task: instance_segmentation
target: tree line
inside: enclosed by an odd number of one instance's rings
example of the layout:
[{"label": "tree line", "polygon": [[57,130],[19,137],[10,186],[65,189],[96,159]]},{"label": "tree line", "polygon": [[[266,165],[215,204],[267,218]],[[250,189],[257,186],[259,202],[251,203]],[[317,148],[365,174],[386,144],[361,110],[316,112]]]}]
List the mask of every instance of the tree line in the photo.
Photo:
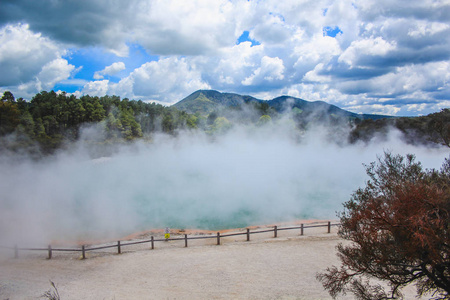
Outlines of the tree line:
[{"label": "tree line", "polygon": [[[200,129],[211,135],[224,133],[235,125],[269,126],[278,122],[286,122],[285,118],[265,103],[250,104],[245,107],[233,107],[213,111],[207,115],[190,114],[173,106],[166,106],[107,95],[101,97],[85,95],[79,98],[71,94],[42,91],[27,101],[22,98],[17,99],[7,90],[0,99],[0,151],[25,151],[30,153],[51,154],[58,149],[66,147],[79,139],[82,129],[90,125],[95,125],[102,134],[94,143],[101,144],[124,143],[138,139],[151,139],[153,133],[159,132],[173,134],[186,129]],[[391,118],[372,120],[349,119],[326,114],[322,112],[306,113],[294,108],[287,122],[288,128],[303,132],[318,124],[330,129],[329,136],[330,140],[346,140],[351,143],[362,141],[369,141],[376,136],[386,136],[392,127],[400,131],[405,142],[412,144],[450,145],[450,109],[444,109],[440,112],[420,117]],[[342,139],[342,134],[348,135]]]},{"label": "tree line", "polygon": [[64,92],[60,93],[43,91],[35,95],[30,101],[26,101],[22,98],[15,99],[11,92],[5,91],[0,102],[0,136],[5,137],[14,133],[15,137],[14,142],[8,142],[4,138],[0,149],[7,147],[13,150],[18,149],[31,149],[37,145],[42,153],[51,153],[65,144],[78,140],[81,128],[89,124],[102,124],[103,142],[110,142],[130,141],[140,138],[144,138],[157,131],[171,133],[179,129],[192,128],[197,128],[198,118],[185,112],[172,107],[166,107],[162,105],[112,96],[95,97],[86,95],[79,98]]},{"label": "tree line", "polygon": [[368,119],[356,122],[356,125],[350,133],[349,140],[352,143],[359,141],[368,141],[377,135],[383,137],[387,135],[390,129],[394,128],[401,132],[403,141],[409,144],[435,144],[450,147],[450,109],[446,108],[438,112],[430,114],[425,116],[413,117],[387,118],[374,120]]}]

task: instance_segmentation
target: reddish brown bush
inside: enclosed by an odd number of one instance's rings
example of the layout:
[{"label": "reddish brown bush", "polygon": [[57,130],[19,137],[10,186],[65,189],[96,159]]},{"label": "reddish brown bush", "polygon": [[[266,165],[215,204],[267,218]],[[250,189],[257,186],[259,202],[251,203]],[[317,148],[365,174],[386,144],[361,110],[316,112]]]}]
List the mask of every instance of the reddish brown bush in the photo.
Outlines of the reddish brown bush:
[{"label": "reddish brown bush", "polygon": [[[353,292],[358,299],[402,299],[401,289],[410,284],[416,284],[418,296],[428,294],[435,299],[450,299],[450,241],[449,237],[450,203],[450,159],[446,159],[441,170],[424,170],[420,163],[415,162],[414,155],[396,156],[386,153],[384,159],[379,159],[377,164],[373,163],[366,167],[366,171],[370,178],[365,187],[357,190],[349,201],[344,204],[344,211],[339,216],[341,221],[340,236],[353,243],[337,246],[338,255],[342,263],[340,267],[334,266],[316,276],[334,298],[341,293]],[[380,281],[386,284],[380,285]]]}]

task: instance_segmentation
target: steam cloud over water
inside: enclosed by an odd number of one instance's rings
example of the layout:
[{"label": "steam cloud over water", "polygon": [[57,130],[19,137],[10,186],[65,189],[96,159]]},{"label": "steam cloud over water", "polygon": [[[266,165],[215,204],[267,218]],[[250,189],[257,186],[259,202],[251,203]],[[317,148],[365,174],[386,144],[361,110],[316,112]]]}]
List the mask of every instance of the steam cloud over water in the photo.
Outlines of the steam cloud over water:
[{"label": "steam cloud over water", "polygon": [[449,149],[430,149],[405,145],[393,133],[388,142],[375,141],[366,145],[340,145],[326,141],[330,138],[320,130],[313,130],[299,140],[287,131],[274,127],[262,129],[235,129],[224,135],[213,138],[197,133],[181,133],[178,137],[156,136],[151,143],[139,142],[131,146],[120,146],[110,157],[92,159],[80,144],[55,157],[38,161],[9,159],[5,157],[1,158],[0,244],[17,242],[38,243],[44,244],[52,240],[68,240],[115,237],[141,230],[159,227],[219,229],[310,218],[336,218],[336,211],[341,211],[343,202],[349,200],[351,193],[363,185],[367,179],[363,165],[372,162],[385,151],[402,154],[413,153],[425,168],[440,168]]}]

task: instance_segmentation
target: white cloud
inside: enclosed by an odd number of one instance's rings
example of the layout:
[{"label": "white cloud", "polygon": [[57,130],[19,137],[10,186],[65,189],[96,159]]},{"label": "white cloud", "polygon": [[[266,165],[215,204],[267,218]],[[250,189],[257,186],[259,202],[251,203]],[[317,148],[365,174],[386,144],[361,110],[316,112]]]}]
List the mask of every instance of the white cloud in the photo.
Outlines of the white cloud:
[{"label": "white cloud", "polygon": [[178,101],[189,93],[199,89],[210,88],[207,84],[202,81],[200,72],[188,64],[185,58],[166,58],[158,61],[146,63],[131,73],[129,78],[133,83],[133,94],[140,98],[148,98],[154,100],[166,101],[170,103]]},{"label": "white cloud", "polygon": [[16,85],[20,82],[27,82],[31,80],[41,72],[43,66],[60,57],[60,49],[55,43],[50,40],[30,31],[28,25],[17,24],[19,25],[8,25],[0,29],[0,68],[3,72],[0,72],[0,86]]},{"label": "white cloud", "polygon": [[189,60],[190,64],[195,65],[198,70],[202,72],[202,76],[210,85],[216,89],[225,90],[237,90],[243,81],[253,73],[256,69],[260,67],[261,61],[264,56],[265,50],[264,46],[260,45],[252,47],[250,42],[244,42],[228,48],[222,49],[219,55],[207,57],[206,56],[193,58]]},{"label": "white cloud", "polygon": [[103,70],[95,72],[93,76],[94,79],[103,79],[104,77],[104,75],[110,75],[108,76],[114,75],[126,69],[125,64],[122,62],[114,62],[113,64],[104,68]]},{"label": "white cloud", "polygon": [[101,80],[97,81],[93,81],[88,83],[83,87],[82,94],[87,94],[93,96],[103,96],[109,94],[110,87],[109,86],[109,80]]},{"label": "white cloud", "polygon": [[[447,85],[450,41],[450,4],[443,0],[412,0],[407,3],[385,0],[341,0],[261,1],[229,0],[208,1],[158,0],[154,1],[134,0],[112,5],[106,0],[53,3],[45,7],[39,6],[36,1],[17,0],[9,7],[15,9],[15,14],[1,14],[0,23],[4,26],[0,32],[0,68],[9,72],[0,74],[0,86],[30,91],[48,87],[75,72],[67,61],[63,61],[64,47],[96,47],[124,57],[94,74],[93,78],[81,78],[89,81],[81,92],[118,94],[123,97],[149,99],[171,103],[182,98],[198,88],[211,88],[223,91],[269,96],[279,93],[291,93],[307,99],[327,101],[345,108],[367,109],[368,112],[381,111],[377,105],[389,106],[389,112],[419,111],[423,113],[440,107],[450,99],[450,91]],[[141,46],[155,61],[133,64],[129,44]],[[246,42],[236,45],[237,38],[248,30],[250,39],[261,44]],[[341,31],[336,37],[324,36],[324,28],[334,28]],[[121,80],[116,83],[103,79],[120,74]],[[134,71],[125,75],[125,62],[128,69],[137,66]],[[30,25],[8,25],[21,21]],[[0,3],[0,11],[6,11],[4,3]]]},{"label": "white cloud", "polygon": [[0,86],[4,86],[11,90],[17,97],[26,97],[28,98],[41,91],[52,89],[56,83],[62,80],[68,79],[75,70],[75,66],[69,64],[66,59],[60,57],[65,52],[61,46],[39,34],[31,32],[28,25],[19,24],[17,25],[8,25],[0,29],[0,70]]},{"label": "white cloud", "polygon": [[263,15],[263,19],[259,23],[255,24],[255,29],[251,32],[251,37],[265,44],[279,44],[284,42],[290,38],[292,29],[287,26],[280,16],[275,15],[271,14]]},{"label": "white cloud", "polygon": [[180,100],[187,95],[199,89],[209,89],[210,87],[207,83],[203,82],[199,71],[189,65],[185,58],[179,58],[172,57],[168,58],[164,58],[158,61],[149,62],[136,69],[128,76],[124,78],[117,83],[113,83],[108,80],[94,81],[90,82],[84,86],[82,93],[94,95],[114,94],[130,98],[146,100],[151,100],[168,103],[174,103]]},{"label": "white cloud", "polygon": [[334,38],[326,36],[319,35],[315,35],[313,38],[305,42],[299,42],[294,48],[293,55],[297,59],[294,65],[295,70],[296,68],[297,76],[301,79],[305,73],[310,71],[323,62],[330,61],[333,57],[338,55],[342,52],[339,45],[338,41]]},{"label": "white cloud", "polygon": [[69,78],[72,71],[76,68],[70,64],[69,65],[67,59],[58,58],[43,66],[41,72],[37,75],[37,79],[41,82],[41,89],[46,90],[50,89],[58,82],[65,79]]},{"label": "white cloud", "polygon": [[410,28],[408,32],[408,36],[410,36],[414,38],[427,36],[437,34],[449,29],[450,27],[448,24],[435,22],[431,22],[431,23],[421,20],[416,23],[415,28]]},{"label": "white cloud", "polygon": [[273,83],[274,81],[278,81],[284,79],[284,72],[285,68],[281,59],[277,57],[273,58],[272,57],[264,56],[261,60],[260,66],[253,72],[253,74],[243,80],[242,83],[244,85],[259,85],[265,83]]},{"label": "white cloud", "polygon": [[386,0],[359,0],[356,4],[363,19],[370,20],[374,20],[388,18],[403,18],[426,19],[431,21],[438,20],[448,20],[449,4],[447,0],[411,0],[407,2]]},{"label": "white cloud", "polygon": [[[449,90],[450,86],[449,82],[450,78],[450,62],[434,62],[423,65],[414,65],[399,67],[393,72],[374,78],[365,80],[349,81],[341,83],[339,89],[344,93],[354,93],[355,90],[361,93],[371,94],[373,96],[381,96],[400,99],[404,98],[422,100],[433,100],[432,96],[426,94],[430,88],[437,92],[441,90]],[[413,94],[420,92],[420,96],[417,94]]]},{"label": "white cloud", "polygon": [[343,62],[347,64],[351,67],[356,65],[357,66],[361,64],[361,60],[366,56],[383,56],[396,49],[395,43],[390,43],[384,40],[380,37],[377,37],[373,39],[366,39],[354,41],[340,56],[338,60],[339,62]]},{"label": "white cloud", "polygon": [[[450,62],[432,62],[421,65],[413,65],[398,67],[392,72],[373,78],[362,80],[343,80],[337,81],[331,76],[317,75],[322,72],[323,65],[317,67],[305,76],[312,84],[297,86],[300,97],[311,100],[326,97],[330,103],[355,112],[393,114],[399,113],[408,115],[414,112],[425,114],[442,109],[448,105],[450,101],[441,99],[450,93]],[[322,89],[324,93],[313,93]]]},{"label": "white cloud", "polygon": [[186,54],[190,55],[207,54],[234,43],[237,37],[235,14],[236,12],[236,6],[229,1],[223,0],[212,1],[206,0],[183,1],[177,0],[170,0],[166,1],[138,2],[139,11],[138,9],[133,17],[135,21],[132,36],[134,40],[141,44],[152,53],[165,55],[172,54]]},{"label": "white cloud", "polygon": [[18,87],[18,96],[32,96],[37,93],[44,90],[51,90],[57,82],[64,80],[70,77],[71,74],[75,68],[73,65],[68,64],[67,60],[61,58],[57,58],[43,66],[40,72],[34,78],[34,79],[26,83],[20,84]]}]

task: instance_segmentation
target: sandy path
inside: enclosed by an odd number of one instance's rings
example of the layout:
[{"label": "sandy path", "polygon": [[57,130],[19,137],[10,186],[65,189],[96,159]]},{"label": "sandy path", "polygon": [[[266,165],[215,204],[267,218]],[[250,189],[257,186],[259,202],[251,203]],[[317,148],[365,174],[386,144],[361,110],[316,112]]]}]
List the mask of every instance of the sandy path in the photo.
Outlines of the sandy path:
[{"label": "sandy path", "polygon": [[[331,299],[321,285],[315,278],[317,272],[339,262],[335,254],[335,247],[340,240],[334,227],[331,234],[326,234],[326,228],[308,229],[303,237],[292,231],[280,231],[277,238],[273,238],[273,233],[252,235],[250,242],[245,241],[245,236],[223,238],[221,245],[216,245],[216,239],[189,241],[189,247],[184,249],[184,241],[161,242],[155,245],[155,250],[149,250],[148,245],[126,248],[120,256],[113,251],[89,253],[87,260],[80,260],[77,253],[55,253],[53,259],[47,261],[45,253],[30,253],[23,255],[18,259],[3,258],[0,264],[0,300],[9,299],[36,299],[50,288],[49,279],[56,283],[62,300],[73,299]],[[338,299],[354,299],[350,295]]]},{"label": "sandy path", "polygon": [[261,299],[331,299],[315,279],[316,272],[336,262],[335,247],[339,240],[335,233],[325,234],[327,228],[309,229],[305,236],[299,236],[297,232],[288,231],[280,232],[277,239],[273,238],[273,233],[252,236],[250,242],[245,242],[245,236],[224,238],[220,246],[216,245],[216,239],[196,241],[189,241],[189,248],[184,248],[184,242],[178,241],[156,244],[155,250],[149,250],[148,245],[139,249],[126,249],[121,255],[104,252],[90,253],[87,260],[79,260],[76,253],[55,253],[52,260],[45,259],[46,253],[21,255],[19,259],[8,258],[1,261],[0,288],[0,299],[35,299],[50,288],[49,279],[56,283],[62,299]]}]

